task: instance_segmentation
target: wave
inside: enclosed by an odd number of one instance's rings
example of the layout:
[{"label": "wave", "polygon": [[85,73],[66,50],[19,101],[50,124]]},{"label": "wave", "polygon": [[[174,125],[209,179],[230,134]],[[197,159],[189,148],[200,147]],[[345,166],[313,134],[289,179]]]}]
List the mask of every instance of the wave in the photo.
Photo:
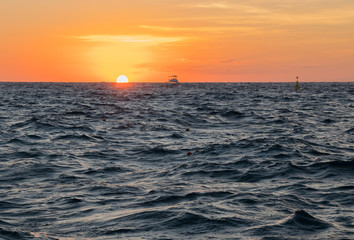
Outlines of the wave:
[{"label": "wave", "polygon": [[26,120],[15,123],[11,125],[10,124],[10,129],[17,129],[22,128],[26,126],[30,125],[39,121],[39,119],[35,117],[31,117],[31,118]]},{"label": "wave", "polygon": [[85,134],[65,134],[67,135],[62,135],[55,138],[55,140],[93,140],[93,138]]},{"label": "wave", "polygon": [[354,159],[352,160],[345,161],[341,160],[327,161],[322,161],[313,163],[308,166],[315,173],[321,173],[323,177],[328,178],[332,177],[336,177],[339,174],[353,174],[354,172]]},{"label": "wave", "polygon": [[194,234],[212,231],[215,230],[219,230],[228,227],[233,227],[237,226],[238,227],[246,225],[248,221],[244,219],[242,219],[235,217],[224,217],[222,218],[210,217],[194,212],[183,211],[179,213],[175,216],[162,223],[169,228],[177,229],[175,228],[183,229],[186,231],[193,231]]},{"label": "wave", "polygon": [[109,167],[100,168],[96,169],[90,168],[84,171],[81,172],[88,175],[103,174],[115,174],[120,173],[127,172],[127,169],[121,167],[115,166],[111,166]]},{"label": "wave", "polygon": [[251,233],[251,235],[262,236],[270,236],[279,237],[284,236],[299,237],[304,238],[311,239],[312,234],[319,233],[333,226],[329,223],[313,216],[307,212],[303,210],[297,210],[287,217],[277,222],[277,223],[259,226],[249,228],[246,232]]},{"label": "wave", "polygon": [[328,223],[324,221],[314,217],[305,211],[303,210],[296,210],[293,214],[286,218],[281,221],[280,221],[279,225],[285,226],[289,226],[296,229],[310,231],[322,230],[331,227],[331,224]]},{"label": "wave", "polygon": [[232,110],[229,111],[224,112],[220,115],[223,117],[230,118],[234,118],[238,119],[246,116],[242,113],[238,111]]},{"label": "wave", "polygon": [[1,239],[6,240],[11,240],[16,239],[20,240],[31,239],[34,237],[29,233],[27,232],[23,232],[15,229],[9,229],[0,227],[0,235]]},{"label": "wave", "polygon": [[32,143],[21,139],[19,138],[13,138],[9,140],[6,144],[22,145],[36,145],[36,143]]},{"label": "wave", "polygon": [[161,155],[172,154],[176,154],[180,153],[180,150],[174,150],[166,148],[160,146],[157,146],[153,147],[148,147],[145,149],[135,149],[134,152],[136,152],[138,154],[150,154]]},{"label": "wave", "polygon": [[[95,192],[100,194],[103,196],[110,196],[129,195],[133,195],[141,194],[142,191],[143,190],[138,187],[133,186],[121,185],[116,185],[112,186],[103,184],[100,185],[88,186],[88,188],[87,188],[89,192]],[[110,202],[110,200],[109,200],[105,201],[103,202],[106,203]]]},{"label": "wave", "polygon": [[353,84],[302,83],[301,91],[294,92],[294,83],[182,83],[174,87],[167,84],[134,83],[123,89],[114,84],[98,83],[0,83],[0,197],[0,239],[118,239],[175,239],[351,239],[354,235],[351,210],[353,206],[353,128],[352,124],[353,112],[352,93],[347,91]]},{"label": "wave", "polygon": [[233,193],[229,192],[224,192],[218,191],[220,192],[206,192],[202,193],[198,192],[194,192],[183,195],[171,195],[159,196],[154,199],[143,202],[142,205],[147,206],[153,206],[157,205],[159,206],[167,204],[168,205],[174,204],[185,201],[193,201],[199,198],[204,198],[202,197],[209,198],[225,198],[231,195],[233,195]]},{"label": "wave", "polygon": [[348,134],[354,133],[354,128],[351,128],[347,130],[346,133],[350,133]]}]

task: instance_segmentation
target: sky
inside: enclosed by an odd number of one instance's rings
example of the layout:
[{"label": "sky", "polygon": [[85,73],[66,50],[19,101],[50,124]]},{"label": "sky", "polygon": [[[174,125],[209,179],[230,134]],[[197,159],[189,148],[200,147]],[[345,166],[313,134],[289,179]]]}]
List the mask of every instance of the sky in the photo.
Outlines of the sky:
[{"label": "sky", "polygon": [[295,81],[297,76],[303,82],[328,81],[354,81],[354,0],[348,0],[219,0],[62,0],[58,1],[42,0],[0,0],[0,81],[98,82],[115,82],[118,75],[126,75],[130,82],[165,82],[170,74],[178,74],[180,82],[286,82]]}]

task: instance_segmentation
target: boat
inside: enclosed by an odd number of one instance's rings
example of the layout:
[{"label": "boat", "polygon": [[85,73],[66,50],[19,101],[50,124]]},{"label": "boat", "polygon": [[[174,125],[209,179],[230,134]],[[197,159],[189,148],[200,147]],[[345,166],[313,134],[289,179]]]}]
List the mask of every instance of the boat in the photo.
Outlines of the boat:
[{"label": "boat", "polygon": [[178,84],[178,80],[177,75],[170,75],[168,78],[169,83],[174,84]]}]

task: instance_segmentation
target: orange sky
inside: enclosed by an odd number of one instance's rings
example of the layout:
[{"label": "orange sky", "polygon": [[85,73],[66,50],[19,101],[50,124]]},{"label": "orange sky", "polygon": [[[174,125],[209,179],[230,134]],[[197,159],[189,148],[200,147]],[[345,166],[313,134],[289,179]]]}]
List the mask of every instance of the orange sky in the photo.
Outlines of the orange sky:
[{"label": "orange sky", "polygon": [[121,74],[127,75],[130,81],[135,82],[166,81],[169,74],[178,74],[181,82],[194,81],[294,81],[297,74],[304,81],[354,81],[354,0],[308,0],[304,1],[292,0],[222,0],[218,1],[206,0],[131,0],[127,1],[115,0],[62,0],[58,1],[38,0],[0,0],[0,81],[100,81],[112,82]]}]

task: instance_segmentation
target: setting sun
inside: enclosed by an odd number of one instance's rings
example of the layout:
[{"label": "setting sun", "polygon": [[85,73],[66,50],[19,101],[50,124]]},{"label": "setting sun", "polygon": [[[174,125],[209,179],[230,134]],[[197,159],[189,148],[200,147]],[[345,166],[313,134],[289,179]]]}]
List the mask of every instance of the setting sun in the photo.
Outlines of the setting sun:
[{"label": "setting sun", "polygon": [[120,75],[117,79],[117,83],[128,83],[128,78],[124,75]]}]

